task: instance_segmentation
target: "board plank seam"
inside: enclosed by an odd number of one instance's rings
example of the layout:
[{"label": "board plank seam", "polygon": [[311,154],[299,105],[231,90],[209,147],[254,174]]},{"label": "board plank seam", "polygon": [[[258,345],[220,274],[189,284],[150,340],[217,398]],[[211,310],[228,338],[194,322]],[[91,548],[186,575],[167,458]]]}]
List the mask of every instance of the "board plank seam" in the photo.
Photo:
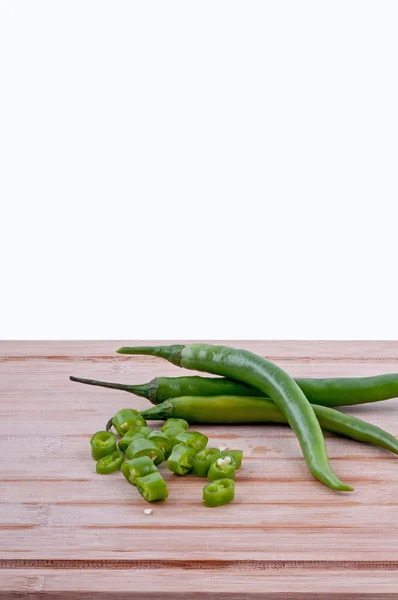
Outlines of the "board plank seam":
[{"label": "board plank seam", "polygon": [[77,569],[88,570],[92,569],[109,570],[129,570],[133,569],[140,570],[178,569],[195,570],[250,570],[259,571],[293,569],[306,569],[328,571],[338,570],[389,571],[398,571],[398,561],[301,561],[279,560],[155,560],[129,560],[117,559],[113,560],[105,559],[88,560],[72,559],[0,559],[0,569]]}]

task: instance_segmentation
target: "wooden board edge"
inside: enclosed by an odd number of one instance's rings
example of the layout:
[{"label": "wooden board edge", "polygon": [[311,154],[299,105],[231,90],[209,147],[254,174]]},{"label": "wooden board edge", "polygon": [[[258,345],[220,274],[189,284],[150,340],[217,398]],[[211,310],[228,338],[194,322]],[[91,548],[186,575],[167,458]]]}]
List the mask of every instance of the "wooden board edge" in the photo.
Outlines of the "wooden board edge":
[{"label": "wooden board edge", "polygon": [[[16,359],[41,358],[56,359],[79,358],[105,360],[113,359],[126,360],[126,356],[117,355],[115,352],[118,347],[125,345],[153,345],[179,343],[185,344],[192,343],[202,343],[223,344],[235,347],[246,348],[272,359],[307,359],[364,360],[385,360],[398,359],[398,341],[391,340],[369,341],[352,340],[348,341],[341,341],[269,340],[212,340],[208,341],[198,340],[102,340],[95,341],[89,340],[74,341],[31,340],[0,340],[0,358]],[[155,360],[147,356],[144,360]]]}]

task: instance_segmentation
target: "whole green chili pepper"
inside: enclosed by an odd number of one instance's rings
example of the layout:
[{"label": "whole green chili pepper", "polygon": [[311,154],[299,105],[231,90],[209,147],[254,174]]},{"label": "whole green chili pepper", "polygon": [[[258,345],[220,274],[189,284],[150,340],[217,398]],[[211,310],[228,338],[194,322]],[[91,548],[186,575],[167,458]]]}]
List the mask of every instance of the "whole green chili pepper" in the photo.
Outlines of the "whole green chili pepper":
[{"label": "whole green chili pepper", "polygon": [[166,459],[170,456],[173,446],[171,441],[167,434],[161,431],[152,431],[147,439],[151,441],[158,446],[164,455],[165,459]]},{"label": "whole green chili pepper", "polygon": [[[191,376],[183,377],[157,377],[146,384],[132,385],[105,382],[71,376],[70,380],[86,384],[126,391],[147,398],[154,404],[159,404],[170,398],[185,396],[240,396],[269,397],[266,393],[239,381],[227,378]],[[381,401],[398,397],[398,374],[384,374],[370,377],[332,378],[295,378],[296,382],[311,403],[332,407],[353,405]]]},{"label": "whole green chili pepper", "polygon": [[186,445],[192,448],[197,452],[204,449],[206,446],[208,441],[208,437],[198,432],[194,431],[184,431],[175,436],[175,440],[177,443],[181,443]]},{"label": "whole green chili pepper", "polygon": [[125,433],[130,430],[139,427],[146,426],[146,421],[140,414],[137,410],[131,409],[123,409],[118,411],[111,421],[117,432],[120,436],[124,436]]},{"label": "whole green chili pepper", "polygon": [[295,381],[284,371],[279,367],[263,358],[246,350],[239,350],[225,346],[199,344],[191,345],[180,345],[149,347],[121,348],[117,352],[125,354],[142,354],[162,357],[179,366],[189,369],[203,371],[236,379],[259,389],[268,395],[286,416],[289,424],[297,436],[308,467],[315,478],[331,488],[340,491],[352,491],[353,487],[340,481],[329,465],[325,442],[321,428],[311,405]]},{"label": "whole green chili pepper", "polygon": [[124,454],[120,450],[116,450],[110,454],[100,459],[97,463],[96,468],[96,472],[100,474],[109,474],[119,470],[124,460]]},{"label": "whole green chili pepper", "polygon": [[179,443],[173,447],[172,453],[168,459],[167,464],[168,469],[173,472],[179,475],[187,475],[193,468],[193,462],[196,454],[195,450],[183,444]]},{"label": "whole green chili pepper", "polygon": [[205,506],[214,507],[224,505],[231,502],[234,498],[235,482],[231,479],[218,479],[206,485],[203,489],[203,499],[202,501]]},{"label": "whole green chili pepper", "polygon": [[159,471],[151,459],[147,456],[141,456],[134,459],[124,462],[121,467],[121,470],[126,479],[133,485],[136,486],[136,481],[138,478]]},{"label": "whole green chili pepper", "polygon": [[[287,419],[280,409],[269,399],[237,396],[222,396],[218,397],[190,397],[174,398],[141,412],[146,419],[159,420],[167,418],[171,415],[180,416],[187,419],[192,423],[203,424],[218,424],[277,423],[287,423]],[[352,416],[331,408],[316,405],[312,405],[320,425],[324,430],[363,442],[367,442],[398,454],[398,441],[395,437],[378,427]]]},{"label": "whole green chili pepper", "polygon": [[193,461],[193,474],[199,477],[207,477],[210,466],[212,462],[220,457],[220,450],[217,448],[205,448],[197,453]]},{"label": "whole green chili pepper", "polygon": [[147,436],[142,432],[139,430],[144,428],[136,428],[131,430],[124,434],[124,435],[120,440],[118,444],[119,449],[123,452],[125,453],[128,447],[131,443],[137,439],[146,439]]},{"label": "whole green chili pepper", "polygon": [[220,457],[211,463],[208,473],[207,477],[209,481],[226,478],[229,479],[235,479],[235,474],[237,463],[235,458],[234,460],[231,456],[223,457],[225,458]]},{"label": "whole green chili pepper", "polygon": [[145,476],[137,478],[136,481],[137,488],[142,497],[149,502],[168,498],[168,490],[167,485],[163,478],[159,472],[154,472]]},{"label": "whole green chili pepper", "polygon": [[225,450],[221,452],[221,457],[225,458],[225,457],[229,456],[235,459],[236,463],[236,469],[238,469],[241,467],[243,456],[243,451],[241,450]]},{"label": "whole green chili pepper", "polygon": [[106,431],[99,431],[93,435],[90,441],[91,447],[91,451],[93,459],[98,460],[107,455],[112,453],[117,449],[116,436],[112,432]]},{"label": "whole green chili pepper", "polygon": [[141,456],[147,456],[157,465],[164,461],[164,455],[158,446],[153,442],[148,439],[137,439],[131,443],[128,447],[126,451],[126,455],[131,459],[137,458]]}]

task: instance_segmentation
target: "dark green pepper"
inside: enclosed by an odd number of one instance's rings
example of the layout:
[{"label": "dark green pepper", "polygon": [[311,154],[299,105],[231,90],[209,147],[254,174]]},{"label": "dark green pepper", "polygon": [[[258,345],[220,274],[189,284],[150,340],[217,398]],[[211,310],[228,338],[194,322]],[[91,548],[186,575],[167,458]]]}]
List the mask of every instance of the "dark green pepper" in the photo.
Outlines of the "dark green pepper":
[{"label": "dark green pepper", "polygon": [[229,456],[222,458],[220,457],[211,463],[208,473],[208,480],[213,481],[218,479],[222,479],[226,478],[231,479],[235,479],[235,472],[237,463],[235,458]]},{"label": "dark green pepper", "polygon": [[199,477],[207,477],[210,466],[212,462],[220,457],[220,450],[217,448],[205,448],[197,453],[194,459],[193,464],[193,474]]},{"label": "dark green pepper", "polygon": [[[135,428],[128,431],[120,440],[118,445],[119,449],[125,452],[130,444],[137,439],[143,439],[147,438],[149,434],[152,430],[147,427],[138,427],[140,428]],[[145,431],[148,430],[148,433]]]},{"label": "dark green pepper", "polygon": [[106,431],[99,431],[93,435],[90,441],[91,447],[91,451],[93,459],[97,461],[103,457],[113,452],[117,449],[116,436],[112,432]]},{"label": "dark green pepper", "polygon": [[145,476],[137,478],[136,482],[138,490],[142,497],[149,502],[165,499],[168,497],[168,490],[167,485],[163,478],[159,472],[155,472]]},{"label": "dark green pepper", "polygon": [[161,357],[180,367],[194,370],[205,371],[209,373],[238,380],[259,390],[270,397],[286,418],[289,424],[297,436],[309,469],[315,478],[331,488],[341,491],[353,491],[352,487],[339,480],[337,476],[330,467],[324,438],[314,410],[303,392],[292,378],[288,374],[275,364],[249,351],[222,346],[202,344],[195,344],[187,345],[176,344],[169,346],[155,346],[127,347],[121,348],[116,352],[124,354],[145,355]]},{"label": "dark green pepper", "polygon": [[203,491],[203,505],[210,507],[217,507],[231,502],[234,498],[235,482],[231,479],[225,478],[227,479],[218,479],[204,486]]},{"label": "dark green pepper", "polygon": [[238,469],[241,467],[243,456],[243,451],[241,450],[226,450],[221,452],[221,457],[225,458],[226,456],[230,456],[234,458],[236,461],[236,469]]},{"label": "dark green pepper", "polygon": [[100,459],[97,463],[96,468],[96,472],[100,474],[109,474],[119,470],[124,460],[124,454],[120,450],[116,450],[110,454]]},{"label": "dark green pepper", "polygon": [[163,453],[166,460],[170,456],[173,446],[171,441],[167,434],[161,431],[152,431],[149,435],[147,439],[151,441],[157,445]]},{"label": "dark green pepper", "polygon": [[193,468],[193,462],[196,454],[195,450],[183,444],[179,443],[173,447],[172,453],[168,459],[167,464],[168,469],[173,472],[179,475],[185,475],[189,473]]},{"label": "dark green pepper", "polygon": [[182,427],[177,424],[175,425],[170,425],[166,430],[162,430],[162,433],[165,433],[171,441],[172,445],[173,446],[179,443],[179,442],[175,440],[176,436],[181,433],[183,433],[186,431]]},{"label": "dark green pepper", "polygon": [[130,430],[139,427],[146,426],[146,422],[139,412],[133,409],[122,409],[116,413],[116,414],[112,419],[112,424],[115,428],[118,434],[122,436]]},{"label": "dark green pepper", "polygon": [[161,431],[167,433],[167,429],[170,427],[174,428],[178,427],[184,430],[187,430],[189,426],[188,422],[186,420],[179,418],[170,418],[166,420],[161,429]]},{"label": "dark green pepper", "polygon": [[135,431],[143,434],[145,438],[147,438],[153,430],[152,428],[145,426],[140,426],[142,427],[134,428],[134,430],[129,430],[131,431]]},{"label": "dark green pepper", "polygon": [[208,441],[208,437],[198,432],[190,431],[184,431],[175,436],[175,441],[186,445],[192,448],[197,452],[204,449],[206,446]]},{"label": "dark green pepper", "polygon": [[144,439],[137,439],[130,444],[127,449],[126,453],[128,458],[132,459],[137,458],[141,456],[147,456],[157,465],[164,461],[164,454],[160,449],[155,443],[148,439],[142,438]]},{"label": "dark green pepper", "polygon": [[152,460],[147,456],[141,456],[134,459],[127,461],[123,463],[121,469],[123,474],[129,483],[135,486],[137,485],[136,480],[139,478],[158,471]]}]

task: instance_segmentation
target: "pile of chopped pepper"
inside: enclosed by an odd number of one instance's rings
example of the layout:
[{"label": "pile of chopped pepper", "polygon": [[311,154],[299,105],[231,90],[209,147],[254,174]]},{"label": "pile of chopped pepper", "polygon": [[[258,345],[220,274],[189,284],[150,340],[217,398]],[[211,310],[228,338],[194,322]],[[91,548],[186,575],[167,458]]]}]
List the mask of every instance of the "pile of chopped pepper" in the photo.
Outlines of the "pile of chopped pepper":
[{"label": "pile of chopped pepper", "polygon": [[[134,486],[145,500],[149,502],[166,499],[168,495],[167,485],[157,466],[166,461],[167,469],[181,477],[191,473],[201,478],[207,478],[210,483],[204,486],[202,502],[205,506],[214,507],[229,503],[234,499],[235,479],[235,471],[240,468],[243,454],[241,450],[223,450],[207,447],[208,437],[197,431],[188,431],[189,423],[183,419],[175,418],[168,418],[160,431],[149,428],[141,414],[133,409],[122,409],[108,422],[106,430],[95,433],[91,439],[91,450],[93,459],[97,460],[96,473],[108,474],[121,470],[127,481]],[[120,437],[119,441],[111,430],[112,425]]]},{"label": "pile of chopped pepper", "polygon": [[[214,377],[158,377],[145,384],[131,385],[86,379],[70,376],[71,381],[125,391],[148,399],[155,407],[139,412],[131,409],[120,410],[108,423],[105,431],[98,432],[91,440],[93,457],[97,462],[97,473],[110,473],[121,468],[126,477],[148,501],[167,497],[167,487],[157,468],[164,460],[172,472],[182,476],[191,473],[199,477],[206,477],[211,482],[203,489],[203,503],[210,507],[230,502],[233,498],[235,473],[242,461],[242,452],[238,450],[223,452],[207,446],[208,438],[198,432],[188,431],[188,423],[195,424],[284,423],[289,425],[296,435],[309,470],[318,481],[336,491],[351,492],[353,487],[339,479],[329,461],[323,430],[359,441],[372,444],[398,455],[398,440],[395,436],[372,424],[336,408],[382,401],[398,397],[398,373],[381,374],[370,377],[304,378],[294,379],[277,365],[260,356],[246,350],[224,346],[204,344],[174,344],[169,346],[147,346],[123,347],[116,351],[121,354],[154,356],[165,359],[177,366],[218,376]],[[146,420],[166,420],[161,432],[146,427]],[[112,425],[122,438],[117,446],[116,436],[110,431]]]}]

